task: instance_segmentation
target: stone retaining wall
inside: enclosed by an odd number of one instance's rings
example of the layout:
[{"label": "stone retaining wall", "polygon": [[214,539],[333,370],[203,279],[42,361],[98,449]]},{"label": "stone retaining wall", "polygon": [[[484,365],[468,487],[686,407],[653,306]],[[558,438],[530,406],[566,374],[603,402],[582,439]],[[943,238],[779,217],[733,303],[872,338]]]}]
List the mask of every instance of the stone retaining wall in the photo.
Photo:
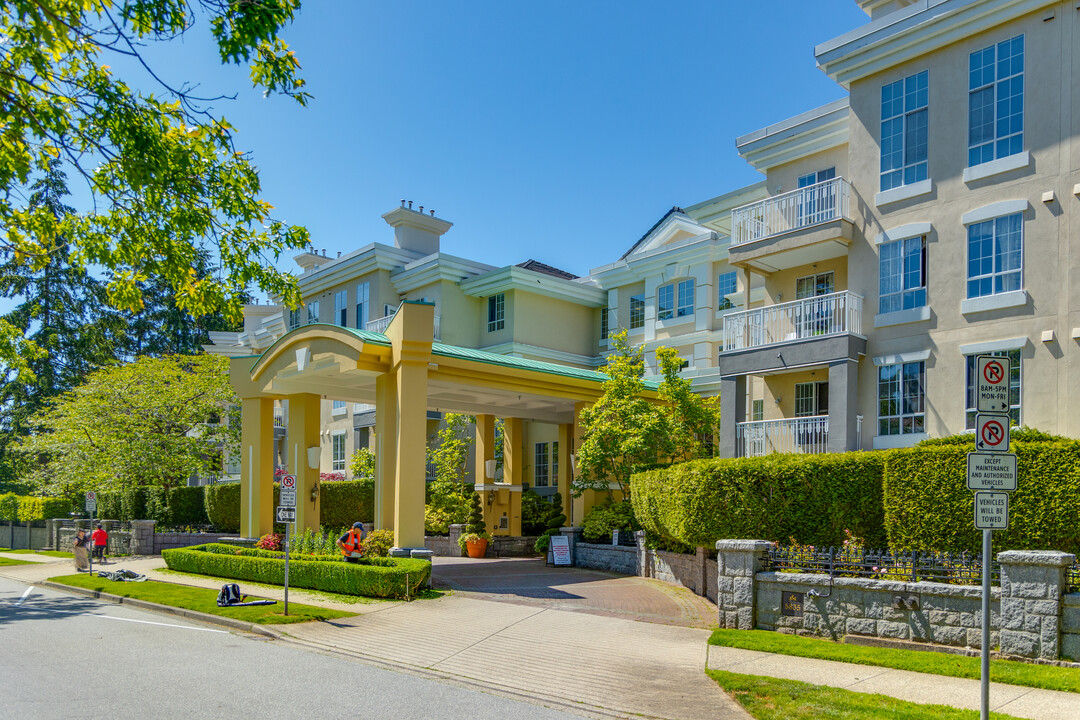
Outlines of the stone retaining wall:
[{"label": "stone retaining wall", "polygon": [[[510,537],[506,536],[494,536],[489,543],[486,557],[492,558],[505,557],[526,557],[535,556],[534,546],[537,536]],[[449,528],[449,536],[425,536],[425,548],[432,551],[435,556],[452,557],[462,557],[463,553],[458,544],[458,539],[464,531],[465,526],[461,524],[451,524]]]},{"label": "stone retaining wall", "polygon": [[46,548],[48,540],[47,529],[43,527],[34,527],[27,523],[19,523],[5,522],[0,525],[0,547],[12,549],[29,549],[36,550]]},{"label": "stone retaining wall", "polygon": [[[770,542],[749,540],[725,540],[717,543],[717,576],[718,616],[720,628],[761,629],[834,638],[849,635],[916,641],[959,647],[981,648],[981,586],[836,577],[819,574],[764,571]],[[991,588],[991,643],[1004,655],[1051,660],[1065,659],[1080,660],[1080,594],[1065,594],[1065,570],[1076,561],[1074,555],[1050,551],[1007,551],[996,556],[1001,568],[1001,586]]]},{"label": "stone retaining wall", "polygon": [[185,547],[218,542],[225,538],[239,538],[238,534],[234,533],[180,533],[176,532],[160,533],[154,532],[153,537],[153,547],[152,554],[161,554],[162,550]]},{"label": "stone retaining wall", "polygon": [[629,575],[638,575],[638,547],[618,546],[578,542],[573,553],[573,562],[576,567],[590,568]]}]

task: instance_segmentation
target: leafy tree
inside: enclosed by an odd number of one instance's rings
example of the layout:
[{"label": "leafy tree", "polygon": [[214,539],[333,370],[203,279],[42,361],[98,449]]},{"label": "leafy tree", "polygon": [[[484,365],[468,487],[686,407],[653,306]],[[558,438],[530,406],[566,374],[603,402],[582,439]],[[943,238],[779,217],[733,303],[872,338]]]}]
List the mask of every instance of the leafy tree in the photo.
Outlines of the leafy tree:
[{"label": "leafy tree", "polygon": [[690,381],[680,376],[681,360],[674,349],[660,346],[656,351],[657,360],[663,376],[658,393],[665,402],[661,410],[664,416],[671,443],[671,459],[676,462],[713,456],[715,439],[719,429],[720,413],[716,397],[703,398],[694,392]]},{"label": "leafy tree", "polygon": [[28,477],[39,489],[55,494],[69,495],[89,489],[112,490],[136,486],[174,487],[186,483],[189,476],[219,470],[222,446],[234,446],[238,441],[237,423],[218,422],[237,400],[228,378],[228,359],[213,355],[140,358],[131,363],[97,370],[90,374],[85,383],[59,397],[30,419],[34,434],[24,440],[20,449],[34,460],[35,471]]},{"label": "leafy tree", "polygon": [[[272,265],[279,253],[308,245],[308,231],[272,218],[272,206],[260,197],[260,179],[249,159],[234,146],[232,125],[213,112],[211,103],[222,98],[198,97],[192,85],[172,86],[155,73],[143,55],[147,44],[179,40],[197,27],[209,28],[223,64],[248,64],[253,85],[307,103],[297,59],[277,34],[294,18],[300,0],[8,0],[0,5],[0,221],[0,250],[38,273],[65,253],[74,268],[97,267],[107,274],[106,296],[116,308],[134,312],[143,308],[145,282],[156,277],[171,289],[177,308],[196,317],[221,309],[234,320],[252,283],[295,308],[300,298],[294,279]],[[58,158],[85,184],[94,208],[86,213],[57,215],[50,207],[29,202],[31,188]],[[40,349],[8,320],[0,319],[0,363],[23,373]],[[144,70],[153,92],[143,93],[113,73],[110,62]],[[209,250],[221,268],[221,277],[200,276],[195,270],[201,250]]]},{"label": "leafy tree", "polygon": [[603,393],[596,403],[581,412],[580,420],[583,430],[582,442],[577,451],[577,472],[572,485],[574,496],[580,496],[585,489],[609,491],[609,482],[616,482],[626,498],[629,494],[631,473],[670,455],[673,448],[665,415],[652,403],[642,397],[644,365],[642,348],[633,348],[627,342],[627,335],[624,331],[610,337],[614,347],[603,370],[607,377],[603,384]]},{"label": "leafy tree", "polygon": [[465,522],[467,516],[469,496],[474,492],[471,484],[466,484],[465,477],[470,450],[474,443],[474,418],[469,415],[446,413],[443,424],[437,434],[436,444],[428,450],[428,461],[435,464],[435,478],[428,483],[427,492],[426,525],[432,532],[447,532],[449,524]]},{"label": "leafy tree", "polygon": [[366,447],[360,447],[353,455],[350,461],[350,469],[354,479],[365,478],[373,478],[375,474],[375,453]]}]

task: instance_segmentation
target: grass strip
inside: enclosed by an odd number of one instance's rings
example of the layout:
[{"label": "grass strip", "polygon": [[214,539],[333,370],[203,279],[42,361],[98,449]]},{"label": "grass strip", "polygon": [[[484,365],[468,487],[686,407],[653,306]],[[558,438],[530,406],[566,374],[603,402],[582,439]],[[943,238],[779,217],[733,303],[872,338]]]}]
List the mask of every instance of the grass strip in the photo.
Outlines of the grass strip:
[{"label": "grass strip", "polygon": [[354,613],[290,602],[288,617],[283,614],[283,603],[262,606],[221,608],[216,605],[217,590],[194,587],[150,580],[143,582],[117,582],[86,574],[76,574],[50,578],[51,582],[117,595],[239,620],[255,624],[286,624],[334,619],[354,616]]},{"label": "grass strip", "polygon": [[10,558],[6,558],[0,557],[0,567],[10,566],[25,565],[39,564],[32,561],[22,560]]},{"label": "grass strip", "polygon": [[72,558],[75,556],[71,552],[48,550],[42,550],[20,549],[13,550],[0,548],[0,552],[3,552],[17,554],[35,554],[61,558]]},{"label": "grass strip", "polygon": [[[813,658],[977,680],[980,676],[980,658],[925,651],[840,644],[829,640],[794,636],[765,630],[738,630],[716,629],[710,638],[709,644],[793,656]],[[992,682],[1067,692],[1080,692],[1080,669],[1034,664],[1015,661],[991,659],[990,674]]]},{"label": "grass strip", "polygon": [[[707,674],[738,702],[756,720],[818,720],[823,717],[832,720],[878,720],[883,717],[892,720],[978,720],[980,711],[955,708],[949,706],[913,703],[883,695],[863,693],[788,680],[711,670],[706,670]],[[990,717],[996,720],[1015,720],[1014,716],[990,712]]]}]

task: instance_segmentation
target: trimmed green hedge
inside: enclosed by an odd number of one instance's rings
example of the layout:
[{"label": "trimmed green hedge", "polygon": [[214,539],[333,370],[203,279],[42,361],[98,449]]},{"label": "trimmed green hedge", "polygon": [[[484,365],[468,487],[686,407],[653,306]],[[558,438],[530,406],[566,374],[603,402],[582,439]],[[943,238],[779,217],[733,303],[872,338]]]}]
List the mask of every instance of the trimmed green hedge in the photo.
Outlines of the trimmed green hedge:
[{"label": "trimmed green hedge", "polygon": [[713,547],[718,539],[760,539],[785,542],[792,536],[800,543],[826,546],[842,544],[847,529],[873,547],[883,546],[885,541],[882,487],[886,454],[878,451],[810,455],[778,454],[754,458],[697,460],[635,474],[631,481],[631,498],[635,515],[642,527],[660,537],[693,546]]},{"label": "trimmed green hedge", "polygon": [[[358,521],[371,522],[374,518],[374,482],[371,478],[352,481],[334,481],[320,482],[320,525],[329,528],[347,527]],[[218,529],[225,532],[238,532],[240,528],[240,483],[224,483],[206,487],[205,506],[209,521]],[[274,506],[278,504],[280,485],[274,482]]]},{"label": "trimmed green hedge", "polygon": [[137,487],[114,491],[98,491],[98,509],[95,515],[102,518],[119,520],[125,522],[137,519],[155,520],[161,526],[205,525],[209,523],[204,496],[206,486],[182,486],[167,490],[160,487]]},{"label": "trimmed green hedge", "polygon": [[15,522],[29,522],[55,518],[66,518],[73,507],[70,499],[66,498],[27,496],[20,496],[13,493],[0,494],[0,520]]},{"label": "trimmed green hedge", "polygon": [[[301,560],[291,556],[289,566],[289,586],[337,593],[375,597],[413,597],[427,584],[432,564],[426,560],[406,558],[365,558],[362,563],[349,563],[327,556],[306,556]],[[206,545],[164,550],[162,556],[170,569],[237,580],[283,585],[285,564],[282,553],[240,548],[231,545],[211,543]]]},{"label": "trimmed green hedge", "polygon": [[[1052,434],[1029,427],[1012,427],[1010,434],[1011,442],[1069,442],[1070,438]],[[975,446],[975,432],[966,432],[943,437],[929,438],[919,442],[915,447],[922,447],[948,445],[962,445]]]},{"label": "trimmed green hedge", "polygon": [[[884,502],[886,531],[891,548],[948,551],[980,551],[982,534],[973,525],[973,494],[966,486],[966,453],[974,448],[965,443],[924,446],[891,452],[887,463]],[[1010,528],[993,532],[994,552],[1012,549],[1051,549],[1080,554],[1080,442],[1016,442],[1014,433],[1013,450],[1018,458],[1018,488],[1010,496]]]}]

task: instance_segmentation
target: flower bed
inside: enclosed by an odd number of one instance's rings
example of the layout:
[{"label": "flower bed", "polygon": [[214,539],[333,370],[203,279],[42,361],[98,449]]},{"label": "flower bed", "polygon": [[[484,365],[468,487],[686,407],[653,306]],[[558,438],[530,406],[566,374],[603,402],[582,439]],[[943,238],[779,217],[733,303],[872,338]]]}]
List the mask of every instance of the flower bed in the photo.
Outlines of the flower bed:
[{"label": "flower bed", "polygon": [[[406,558],[363,558],[359,563],[345,563],[338,557],[322,555],[290,555],[289,584],[293,587],[372,597],[413,597],[427,583],[431,570],[431,563],[425,560]],[[212,543],[205,545],[163,551],[162,556],[170,569],[231,579],[282,585],[284,581],[284,553]]]}]

